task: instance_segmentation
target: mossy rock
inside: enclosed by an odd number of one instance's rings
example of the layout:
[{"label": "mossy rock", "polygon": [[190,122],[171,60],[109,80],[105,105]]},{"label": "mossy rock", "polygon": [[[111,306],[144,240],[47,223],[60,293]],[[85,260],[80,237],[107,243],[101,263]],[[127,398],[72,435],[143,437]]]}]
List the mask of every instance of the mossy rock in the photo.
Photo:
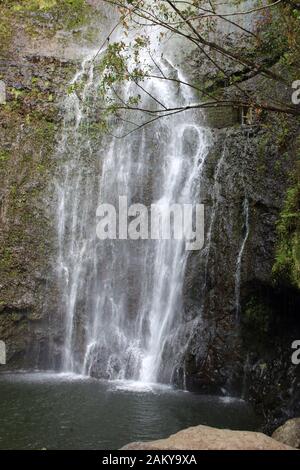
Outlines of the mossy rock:
[{"label": "mossy rock", "polygon": [[296,174],[294,184],[288,189],[284,206],[277,225],[278,239],[275,264],[274,263],[273,272],[274,276],[277,283],[285,283],[290,284],[300,289],[300,178],[298,174]]},{"label": "mossy rock", "polygon": [[240,123],[239,112],[237,108],[229,107],[218,107],[214,108],[207,108],[205,111],[205,125],[211,128],[217,128],[219,129],[234,126]]}]

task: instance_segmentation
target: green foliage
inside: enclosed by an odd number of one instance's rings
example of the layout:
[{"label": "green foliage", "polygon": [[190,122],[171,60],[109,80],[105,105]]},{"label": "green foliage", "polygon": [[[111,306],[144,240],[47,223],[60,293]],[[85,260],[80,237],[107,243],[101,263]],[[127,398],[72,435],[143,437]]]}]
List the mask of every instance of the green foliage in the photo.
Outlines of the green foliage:
[{"label": "green foliage", "polygon": [[300,288],[300,178],[299,176],[300,170],[298,162],[298,169],[293,186],[291,186],[287,192],[286,200],[277,225],[278,239],[276,254],[276,258],[273,270],[274,275],[277,282],[282,282],[290,284]]},{"label": "green foliage", "polygon": [[0,269],[6,270],[4,269],[9,269],[12,263],[12,253],[10,248],[3,248],[0,259]]},{"label": "green foliage", "polygon": [[[247,76],[257,76],[260,80],[255,91],[247,91],[257,113],[263,109],[292,112],[290,100],[279,102],[276,95],[283,77],[290,79],[297,76],[300,62],[300,29],[299,12],[288,2],[282,2],[267,8],[267,2],[259,0],[250,5],[246,0],[232,0],[228,2],[236,13],[238,9],[246,14],[250,10],[259,8],[259,12],[253,16],[250,34],[242,20],[245,16],[236,15],[231,18],[222,16],[221,3],[216,1],[193,0],[189,2],[173,2],[157,1],[153,2],[134,0],[120,0],[115,3],[119,9],[122,26],[125,34],[146,23],[148,26],[142,40],[130,45],[131,51],[129,55],[124,42],[116,43],[108,47],[104,59],[106,65],[102,89],[103,95],[121,81],[143,81],[147,76],[147,71],[143,70],[140,54],[141,49],[148,51],[149,42],[155,44],[163,40],[178,37],[199,46],[198,55],[205,60],[211,60],[207,81],[201,79],[197,85],[200,100],[207,99],[208,94],[218,101],[230,86],[235,92],[234,100],[238,105],[246,99],[242,92],[243,83]],[[233,40],[230,34],[225,34],[222,43],[209,34],[222,22],[226,28],[228,21],[240,25],[241,41]],[[135,69],[126,70],[126,63],[136,63]],[[153,38],[153,32],[157,31],[157,38]],[[166,73],[164,79],[168,79],[170,74]],[[202,53],[207,46],[207,52]],[[226,61],[226,67],[221,63]],[[252,29],[256,17],[257,21]]]},{"label": "green foliage", "polygon": [[[0,3],[1,10],[5,10],[5,15],[9,14],[16,17],[20,16],[24,22],[26,16],[34,14],[34,17],[39,19],[40,21],[49,22],[49,16],[44,16],[51,14],[55,28],[56,29],[62,28],[71,29],[77,28],[87,23],[91,13],[91,9],[85,0],[6,0],[2,0]],[[28,33],[34,34],[35,30],[34,25],[30,24],[27,29]],[[1,22],[0,24],[0,37],[1,35]]]},{"label": "green foliage", "polygon": [[[132,42],[127,45],[122,41],[117,43],[109,44],[100,66],[100,71],[102,74],[101,90],[103,95],[105,96],[108,89],[125,81],[131,81],[136,82],[143,81],[147,72],[147,68],[143,68],[138,64],[141,62],[140,57],[143,51],[149,45],[149,40],[143,36],[139,36]],[[132,66],[128,65],[131,63],[135,64]]]},{"label": "green foliage", "polygon": [[2,149],[0,149],[0,165],[3,164],[8,161],[9,157],[9,152]]},{"label": "green foliage", "polygon": [[40,10],[48,10],[52,8],[57,5],[57,0],[20,0],[16,2],[13,3],[15,3],[12,7],[14,11],[29,10],[33,11]]},{"label": "green foliage", "polygon": [[299,11],[294,10],[291,6],[284,3],[277,8],[264,10],[257,24],[257,30],[259,39],[254,52],[257,57],[268,59],[277,63],[284,68],[285,76],[290,75],[290,79],[294,78],[298,78],[298,67],[300,56],[300,18]]},{"label": "green foliage", "polygon": [[99,89],[100,95],[103,100],[105,109],[102,116],[102,123],[103,129],[107,128],[109,118],[113,115],[117,115],[120,108],[134,108],[140,103],[141,97],[140,92],[133,95],[121,95],[122,91],[121,85],[125,83],[134,83],[141,87],[143,82],[146,78],[149,71],[148,67],[141,65],[142,61],[141,57],[149,45],[149,41],[147,37],[140,35],[131,42],[127,44],[122,41],[109,44],[102,58],[101,62],[98,66],[98,71],[101,76],[101,80]]},{"label": "green foliage", "polygon": [[273,314],[271,307],[263,302],[263,301],[253,296],[248,301],[245,306],[243,310],[243,325],[252,329],[256,331],[258,335],[263,335],[267,333],[269,329],[270,322]]},{"label": "green foliage", "polygon": [[1,5],[1,1],[0,4],[0,53],[4,54],[8,52],[7,50],[9,46],[12,36],[12,28],[10,20],[10,12],[2,9]]}]

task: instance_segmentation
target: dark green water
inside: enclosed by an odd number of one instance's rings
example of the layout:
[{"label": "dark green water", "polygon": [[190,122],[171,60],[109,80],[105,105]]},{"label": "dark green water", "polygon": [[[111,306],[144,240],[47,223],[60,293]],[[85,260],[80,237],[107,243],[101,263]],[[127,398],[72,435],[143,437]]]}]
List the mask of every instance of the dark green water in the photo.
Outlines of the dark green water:
[{"label": "dark green water", "polygon": [[165,437],[185,427],[201,424],[235,429],[252,430],[258,429],[259,423],[249,406],[239,400],[197,395],[180,391],[175,391],[166,387],[143,387],[136,383],[105,382],[73,376],[45,374],[20,374],[0,375],[0,449],[103,449],[110,450],[119,448],[129,442],[139,440],[149,440]]}]

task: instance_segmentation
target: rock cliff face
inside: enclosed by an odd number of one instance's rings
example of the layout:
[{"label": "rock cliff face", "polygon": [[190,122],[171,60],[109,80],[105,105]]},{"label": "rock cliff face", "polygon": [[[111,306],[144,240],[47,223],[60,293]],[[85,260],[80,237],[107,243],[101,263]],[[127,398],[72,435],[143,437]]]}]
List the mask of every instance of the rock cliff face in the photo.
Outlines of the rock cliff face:
[{"label": "rock cliff face", "polygon": [[[283,208],[286,192],[291,184],[290,175],[294,173],[299,157],[299,124],[296,119],[276,118],[261,115],[258,121],[242,126],[238,109],[215,113],[207,116],[207,124],[212,128],[212,145],[206,164],[202,200],[206,204],[207,236],[205,252],[190,255],[184,288],[186,323],[201,315],[201,320],[188,348],[178,379],[180,386],[185,372],[187,388],[203,392],[241,394],[250,399],[272,425],[299,411],[299,369],[291,363],[291,342],[300,337],[300,329],[296,314],[299,309],[299,291],[280,281],[275,285],[272,272],[277,240],[276,223]],[[8,360],[7,368],[42,368],[57,367],[62,336],[62,319],[57,317],[57,289],[52,274],[55,249],[53,188],[52,183],[57,167],[54,150],[61,123],[59,102],[84,50],[95,40],[100,24],[105,28],[96,1],[78,1],[75,13],[68,10],[68,1],[62,9],[18,8],[18,2],[4,2],[0,9],[3,14],[0,25],[0,78],[6,83],[7,103],[0,105],[0,173],[2,184],[0,190],[0,338],[7,342]],[[193,71],[196,80],[201,80],[200,65],[193,51],[188,68]],[[248,82],[249,89],[255,88],[255,80]],[[56,356],[49,357],[49,343]]]},{"label": "rock cliff face", "polygon": [[[59,103],[66,92],[66,85],[78,67],[78,61],[98,32],[93,26],[102,15],[89,4],[80,0],[70,6],[70,2],[52,2],[53,7],[39,0],[20,5],[18,1],[2,2],[0,8],[1,13],[0,28],[0,78],[6,87],[6,103],[0,104],[0,171],[1,177],[0,200],[0,244],[1,248],[0,275],[0,337],[7,345],[7,368],[29,368],[51,366],[48,360],[49,338],[53,342],[59,342],[59,319],[52,321],[57,311],[55,303],[56,289],[51,276],[55,241],[53,223],[55,217],[53,199],[53,181],[57,163],[54,158],[56,142],[61,120]],[[55,322],[57,327],[52,329]]]},{"label": "rock cliff face", "polygon": [[[49,209],[51,198],[47,188],[54,162],[51,158],[57,127],[57,115],[54,102],[58,82],[65,82],[66,64],[54,58],[34,56],[4,59],[1,67],[7,90],[7,104],[0,105],[1,123],[0,135],[1,147],[1,274],[0,337],[7,342],[9,367],[21,367],[27,365],[23,362],[28,356],[23,353],[30,349],[32,344],[38,344],[43,349],[44,326],[40,326],[44,319],[45,291],[50,260],[52,233]],[[32,334],[37,334],[39,339],[33,338]]]},{"label": "rock cliff face", "polygon": [[199,254],[190,265],[190,270],[187,274],[185,293],[187,311],[202,312],[202,321],[191,343],[187,359],[187,385],[189,389],[218,393],[224,392],[242,395],[252,400],[261,412],[272,421],[275,416],[280,420],[297,412],[299,371],[291,362],[291,344],[300,334],[296,314],[299,304],[299,295],[294,289],[274,284],[273,267],[277,240],[276,223],[283,206],[290,175],[295,167],[297,158],[297,127],[293,121],[285,124],[289,130],[288,136],[282,140],[279,124],[274,122],[268,131],[260,126],[238,126],[214,130],[214,143],[207,161],[205,193],[206,197],[208,237],[206,248],[208,255]]},{"label": "rock cliff face", "polygon": [[[192,256],[187,272],[185,291],[187,321],[200,313],[202,319],[190,344],[185,360],[186,380],[188,389],[219,393],[237,394],[250,400],[265,417],[266,430],[271,430],[286,419],[299,413],[300,374],[299,367],[292,364],[292,342],[300,336],[300,326],[297,317],[300,299],[297,281],[291,281],[292,275],[287,279],[276,265],[283,254],[278,254],[280,243],[288,244],[286,240],[282,241],[282,231],[288,237],[299,237],[299,222],[296,226],[296,235],[291,231],[278,228],[278,220],[282,223],[299,212],[299,120],[266,112],[243,119],[243,110],[232,109],[228,110],[211,110],[206,113],[206,124],[212,128],[212,145],[206,164],[202,199],[206,205],[206,223],[207,237],[204,252]],[[255,94],[258,89],[267,96],[276,96],[288,101],[291,94],[290,85],[270,87],[267,82],[258,77],[242,76],[241,70],[226,62],[224,66],[229,75],[241,74],[241,85],[247,93]],[[200,64],[196,52],[191,51],[186,66],[196,83],[207,80],[209,89],[218,89],[218,76],[210,63]],[[242,44],[245,39],[235,32],[221,30],[216,33],[226,41]],[[298,194],[298,200],[287,214],[287,194]],[[289,249],[297,259],[292,269],[297,280],[297,264],[299,260],[299,250],[295,247]],[[228,85],[223,92],[229,98],[234,92],[234,87]],[[273,70],[278,70],[276,63]]]}]

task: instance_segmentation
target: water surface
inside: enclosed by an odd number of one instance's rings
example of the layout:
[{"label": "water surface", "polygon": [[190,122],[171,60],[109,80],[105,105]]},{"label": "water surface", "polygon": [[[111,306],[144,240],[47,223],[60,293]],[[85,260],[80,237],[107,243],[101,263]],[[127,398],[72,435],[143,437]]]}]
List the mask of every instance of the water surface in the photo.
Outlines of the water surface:
[{"label": "water surface", "polygon": [[108,450],[117,449],[129,442],[139,440],[151,440],[165,437],[186,427],[200,424],[246,430],[257,430],[259,426],[258,420],[248,405],[244,401],[222,397],[203,396],[181,391],[176,391],[166,386],[144,385],[134,382],[106,382],[73,375],[36,373],[38,374],[0,374],[0,449],[101,449]]}]

